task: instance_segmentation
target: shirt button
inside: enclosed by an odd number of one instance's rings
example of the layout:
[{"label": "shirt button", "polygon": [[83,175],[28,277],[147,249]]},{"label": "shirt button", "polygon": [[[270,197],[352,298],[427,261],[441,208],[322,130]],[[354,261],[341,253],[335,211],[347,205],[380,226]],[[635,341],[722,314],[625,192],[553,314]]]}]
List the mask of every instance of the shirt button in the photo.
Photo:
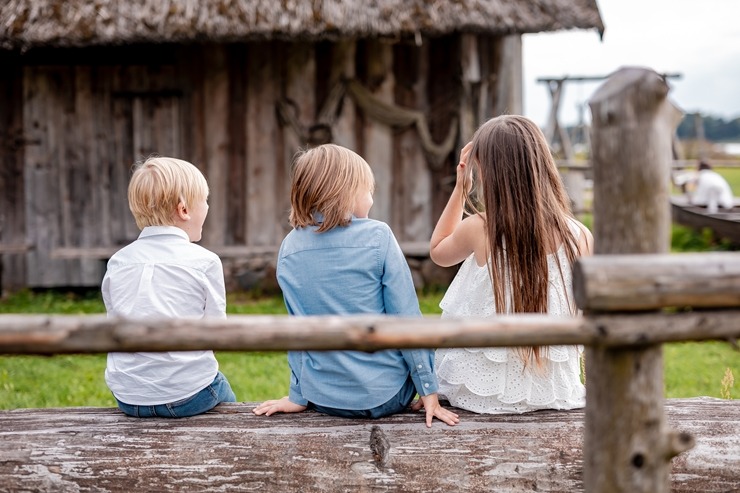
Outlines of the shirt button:
[{"label": "shirt button", "polygon": [[426,388],[430,387],[429,386],[429,383],[425,383],[424,386]]},{"label": "shirt button", "polygon": [[417,367],[418,369],[422,369],[423,367],[422,363],[421,365],[420,363]]}]

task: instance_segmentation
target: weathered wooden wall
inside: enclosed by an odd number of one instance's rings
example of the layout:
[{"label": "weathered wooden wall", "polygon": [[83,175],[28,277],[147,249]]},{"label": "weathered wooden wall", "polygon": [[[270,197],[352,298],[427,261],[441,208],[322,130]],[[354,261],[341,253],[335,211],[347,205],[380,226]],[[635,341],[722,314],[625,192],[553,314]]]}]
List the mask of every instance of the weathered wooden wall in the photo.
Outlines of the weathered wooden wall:
[{"label": "weathered wooden wall", "polygon": [[[0,411],[0,491],[89,491],[112,492],[142,489],[149,491],[256,491],[357,492],[384,491],[415,492],[499,492],[532,491],[565,492],[582,491],[584,411],[541,411],[519,415],[478,415],[460,410],[461,423],[453,428],[436,421],[431,429],[425,427],[422,414],[410,412],[374,421],[327,417],[310,411],[297,415],[254,416],[251,412],[254,403],[225,404],[204,415],[176,420],[128,418],[115,409],[79,408]],[[740,486],[740,469],[736,468],[740,450],[740,407],[733,401],[705,398],[667,400],[666,409],[669,424],[697,437],[697,446],[672,460],[672,492],[729,492]]]},{"label": "weathered wooden wall", "polygon": [[27,247],[25,217],[25,204],[23,150],[24,145],[22,117],[22,70],[18,56],[7,54],[0,56],[0,124],[0,287],[16,289],[26,286],[25,252]]},{"label": "weathered wooden wall", "polygon": [[[390,223],[401,242],[427,242],[444,202],[459,140],[443,162],[428,159],[414,127],[395,128],[367,116],[347,94],[332,113],[327,105],[333,90],[341,81],[354,78],[382,102],[424,113],[433,139],[441,143],[465,113],[468,131],[493,114],[502,99],[521,98],[507,77],[504,88],[501,72],[521,73],[501,37],[467,35],[463,44],[458,34],[414,43],[374,39],[318,43],[275,41],[248,44],[164,45],[73,49],[35,49],[23,54],[2,54],[10,62],[0,78],[0,90],[7,103],[0,108],[3,142],[16,145],[3,145],[3,202],[2,245],[26,242],[33,247],[28,253],[4,255],[4,285],[53,286],[96,285],[102,277],[104,263],[83,253],[86,248],[123,246],[139,234],[127,206],[126,189],[132,163],[153,154],[171,155],[191,161],[205,172],[211,188],[209,216],[204,227],[204,246],[277,246],[288,229],[287,219],[290,164],[295,152],[317,136],[316,129],[328,128],[334,141],[358,151],[373,167],[377,181],[375,204],[370,216]],[[277,105],[287,105],[300,129],[280,120]],[[55,258],[56,249],[81,248],[80,258]],[[460,82],[463,56],[469,80]]]}]

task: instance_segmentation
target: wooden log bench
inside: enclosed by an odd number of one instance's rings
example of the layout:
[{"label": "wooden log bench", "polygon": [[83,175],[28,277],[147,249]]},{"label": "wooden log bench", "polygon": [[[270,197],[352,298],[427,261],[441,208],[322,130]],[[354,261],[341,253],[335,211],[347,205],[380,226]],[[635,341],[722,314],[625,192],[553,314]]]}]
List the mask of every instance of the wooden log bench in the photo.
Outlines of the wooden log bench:
[{"label": "wooden log bench", "polygon": [[[420,414],[409,412],[378,420],[357,420],[329,417],[311,411],[295,415],[256,416],[251,413],[254,403],[225,404],[201,416],[175,420],[130,418],[111,408],[21,409],[0,412],[0,491],[262,491],[368,492],[373,491],[431,492],[582,491],[584,411],[542,411],[518,415],[479,415],[461,411],[461,424],[451,428],[438,421],[428,430]],[[728,492],[740,489],[740,402],[712,398],[667,399],[665,409],[669,426],[697,437],[695,447],[672,460],[671,487],[674,492]]]}]

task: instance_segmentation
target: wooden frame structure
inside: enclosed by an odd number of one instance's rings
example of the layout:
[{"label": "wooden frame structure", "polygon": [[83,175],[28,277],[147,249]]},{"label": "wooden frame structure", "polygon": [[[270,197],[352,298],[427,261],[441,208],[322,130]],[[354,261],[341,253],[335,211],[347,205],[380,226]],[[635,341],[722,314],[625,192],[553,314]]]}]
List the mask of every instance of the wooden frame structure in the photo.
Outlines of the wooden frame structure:
[{"label": "wooden frame structure", "polygon": [[[503,112],[521,112],[521,34],[579,28],[604,31],[596,0],[544,0],[537,4],[524,0],[380,0],[370,4],[361,0],[225,1],[16,0],[0,3],[0,96],[6,104],[0,105],[0,281],[3,289],[100,286],[105,267],[97,256],[101,249],[117,249],[135,240],[139,232],[127,207],[126,192],[132,164],[154,154],[180,157],[198,165],[210,183],[210,209],[201,244],[213,250],[270,247],[272,263],[239,256],[224,258],[227,286],[236,290],[238,277],[272,269],[277,248],[290,227],[287,222],[291,161],[297,150],[330,141],[358,151],[373,168],[377,181],[372,217],[388,223],[402,242],[427,241],[447,196],[447,179],[454,174],[457,152],[480,123]],[[66,256],[53,255],[60,248]]]},{"label": "wooden frame structure", "polygon": [[[670,489],[671,459],[703,439],[670,429],[664,409],[661,343],[680,340],[737,339],[740,335],[740,253],[667,255],[670,218],[666,189],[671,157],[670,142],[678,111],[665,99],[668,89],[663,78],[648,69],[625,69],[614,74],[590,101],[594,117],[595,228],[596,256],[578,260],[575,273],[575,299],[585,316],[568,320],[539,315],[513,315],[481,320],[420,319],[415,320],[380,317],[235,317],[221,321],[124,321],[101,317],[27,316],[0,316],[0,353],[28,354],[209,348],[235,350],[300,349],[351,349],[370,350],[392,347],[506,346],[542,344],[585,344],[587,400],[583,439],[583,490],[595,493],[667,493]],[[697,489],[719,492],[729,484],[740,482],[739,470],[724,467],[721,453],[735,458],[740,452],[737,436],[740,411],[734,400],[717,406],[728,414],[727,436],[714,443],[718,463],[707,467],[711,473]],[[383,470],[384,440],[376,431],[374,455],[378,472]],[[0,422],[21,426],[25,412],[0,412]],[[33,451],[15,461],[21,463],[35,461]],[[68,454],[62,442],[54,453]],[[429,464],[416,472],[429,475]],[[17,467],[5,460],[0,468]],[[614,161],[622,163],[622,169],[615,170]],[[271,467],[281,467],[278,456]],[[187,426],[175,428],[186,435]]]}]

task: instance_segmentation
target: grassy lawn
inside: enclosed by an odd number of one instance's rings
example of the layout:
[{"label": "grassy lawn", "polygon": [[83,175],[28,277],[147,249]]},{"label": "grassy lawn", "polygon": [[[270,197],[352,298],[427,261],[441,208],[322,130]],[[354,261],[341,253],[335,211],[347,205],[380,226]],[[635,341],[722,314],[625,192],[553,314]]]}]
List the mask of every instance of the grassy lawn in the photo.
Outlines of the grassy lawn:
[{"label": "grassy lawn", "polygon": [[722,168],[718,167],[713,169],[723,176],[728,182],[733,191],[733,193],[736,197],[740,197],[740,168]]},{"label": "grassy lawn", "polygon": [[[50,357],[30,356],[0,356],[0,409],[44,407],[86,406],[114,407],[115,403],[104,382],[105,355],[67,355]],[[740,355],[727,343],[706,342],[671,344],[665,345],[665,377],[667,397],[726,396],[722,389],[722,380],[728,367],[736,378],[740,379]],[[223,373],[227,376],[239,401],[258,401],[287,394],[289,375],[285,353],[218,352],[217,356]],[[0,301],[0,313],[64,313],[68,314],[101,313],[105,310],[98,292],[80,294],[51,292],[39,293],[23,292]],[[228,312],[232,314],[284,314],[285,310],[279,297],[255,299],[242,294],[229,297]],[[438,305],[443,293],[420,293],[420,305],[424,313],[431,314],[439,313]],[[732,391],[732,397],[737,398],[737,393]]]}]

